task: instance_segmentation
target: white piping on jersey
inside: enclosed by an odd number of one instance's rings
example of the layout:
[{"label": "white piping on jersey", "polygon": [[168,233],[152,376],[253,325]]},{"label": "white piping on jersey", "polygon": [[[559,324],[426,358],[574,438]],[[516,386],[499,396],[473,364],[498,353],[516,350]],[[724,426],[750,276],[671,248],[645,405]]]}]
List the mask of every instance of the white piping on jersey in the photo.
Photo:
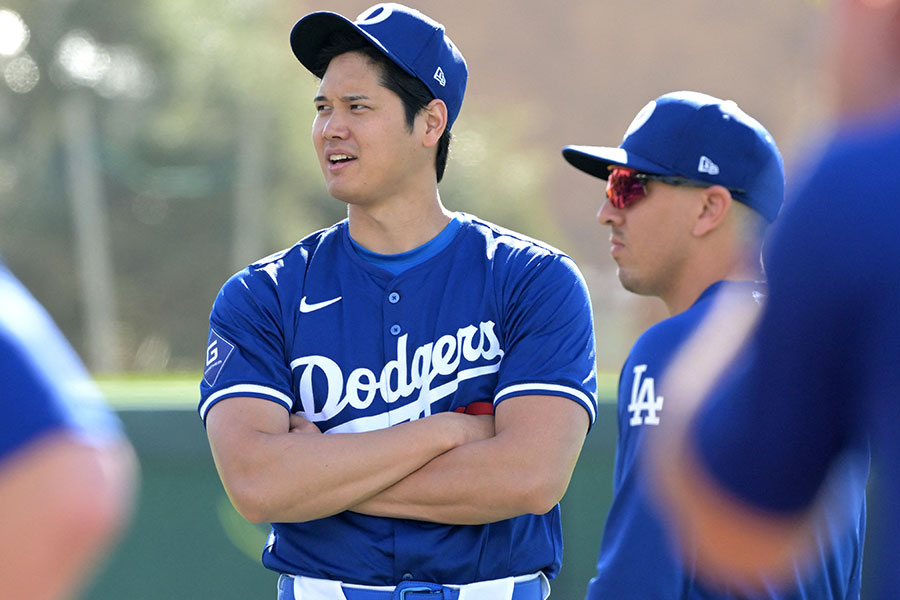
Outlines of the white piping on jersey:
[{"label": "white piping on jersey", "polygon": [[245,393],[255,396],[263,395],[277,400],[284,405],[290,411],[292,408],[293,402],[290,397],[274,389],[264,386],[252,384],[238,384],[220,390],[209,396],[201,406],[199,410],[201,418],[205,421],[206,414],[212,404],[225,395],[237,395]]},{"label": "white piping on jersey", "polygon": [[550,391],[563,392],[578,398],[589,412],[591,424],[596,420],[596,408],[597,400],[593,395],[589,396],[579,389],[561,385],[536,382],[509,386],[501,390],[494,396],[494,405],[503,397],[511,394],[524,395],[519,392],[530,392],[539,396],[542,390]]}]

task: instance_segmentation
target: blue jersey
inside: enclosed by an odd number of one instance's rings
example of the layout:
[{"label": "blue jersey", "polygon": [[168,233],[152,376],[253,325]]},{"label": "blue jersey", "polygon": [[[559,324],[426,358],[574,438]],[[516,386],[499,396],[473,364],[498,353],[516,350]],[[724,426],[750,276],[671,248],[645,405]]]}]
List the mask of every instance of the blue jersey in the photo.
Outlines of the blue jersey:
[{"label": "blue jersey", "polygon": [[[219,293],[211,313],[206,372],[203,379],[200,414],[204,419],[215,403],[229,397],[248,396],[275,402],[317,424],[324,433],[373,431],[435,413],[463,409],[473,402],[503,403],[524,395],[559,395],[583,406],[593,423],[596,412],[595,356],[590,302],[584,281],[572,260],[555,249],[464,214],[457,232],[440,253],[394,276],[361,257],[352,245],[346,221],[308,236],[293,247],[253,265],[231,278]],[[417,580],[447,583],[467,583],[543,571],[552,578],[559,569],[562,547],[559,506],[545,515],[527,515],[486,525],[462,526],[366,516],[351,511],[304,523],[275,523],[262,559],[267,567],[280,572],[368,585],[396,585],[406,573]]]},{"label": "blue jersey", "polygon": [[808,506],[840,458],[860,453],[867,443],[871,444],[876,498],[871,504],[884,510],[873,514],[875,553],[866,559],[875,561],[876,586],[867,587],[866,597],[877,600],[900,599],[900,520],[895,507],[900,506],[900,436],[896,433],[900,417],[900,310],[900,201],[900,109],[895,111],[869,126],[844,127],[827,145],[819,161],[793,195],[774,233],[767,256],[771,296],[738,370],[717,389],[699,420],[698,442],[704,461],[722,484],[746,501],[776,511],[795,511]]},{"label": "blue jersey", "polygon": [[[671,545],[662,515],[645,484],[642,466],[644,448],[656,427],[667,417],[666,392],[660,386],[660,380],[682,343],[690,337],[714,303],[714,299],[725,290],[747,302],[757,302],[762,298],[764,291],[751,282],[718,282],[706,290],[689,309],[651,327],[638,339],[625,362],[620,376],[618,396],[618,416],[619,434],[614,474],[614,495],[605,526],[597,566],[597,574],[588,585],[587,600],[615,598],[621,600],[688,600],[738,598],[845,600],[859,595],[859,561],[853,578],[839,570],[840,562],[827,550],[835,543],[839,554],[861,551],[860,537],[839,532],[821,542],[825,566],[813,576],[798,575],[796,589],[760,595],[729,594],[707,588],[695,578],[693,561],[682,559]],[[855,587],[855,596],[847,593]]]},{"label": "blue jersey", "polygon": [[0,465],[43,435],[64,431],[75,436],[87,444],[103,444],[121,435],[121,425],[105,404],[100,393],[87,374],[81,362],[45,311],[4,266],[0,265],[0,373],[3,388],[0,394],[4,417],[0,421]]}]

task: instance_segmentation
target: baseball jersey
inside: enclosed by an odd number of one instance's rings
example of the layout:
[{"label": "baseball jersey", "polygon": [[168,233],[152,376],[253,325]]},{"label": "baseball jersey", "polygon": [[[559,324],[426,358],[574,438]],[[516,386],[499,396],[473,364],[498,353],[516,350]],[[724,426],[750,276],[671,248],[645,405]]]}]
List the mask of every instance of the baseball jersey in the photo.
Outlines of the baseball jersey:
[{"label": "baseball jersey", "polygon": [[[667,416],[666,394],[659,382],[682,343],[692,335],[718,296],[727,290],[730,296],[755,304],[764,297],[764,283],[719,281],[706,289],[690,308],[651,327],[635,343],[621,371],[618,392],[618,419],[619,433],[614,471],[614,495],[603,533],[595,577],[588,583],[587,600],[620,599],[651,600],[748,598],[759,599],[844,599],[854,597],[847,592],[855,585],[855,595],[859,594],[858,566],[853,578],[840,570],[841,563],[828,548],[835,543],[837,556],[860,551],[860,537],[839,532],[820,542],[825,565],[814,576],[798,575],[796,588],[780,593],[741,595],[735,589],[732,594],[707,589],[695,577],[692,559],[682,560],[670,542],[664,521],[645,483],[642,471],[643,452],[653,433]],[[862,516],[859,505],[855,516]]]},{"label": "baseball jersey", "polygon": [[[200,416],[205,419],[216,403],[228,397],[249,396],[274,402],[316,424],[325,434],[372,431],[444,411],[463,409],[472,402],[507,402],[523,395],[559,395],[583,406],[593,424],[596,413],[595,355],[590,300],[582,277],[571,258],[548,246],[463,213],[454,236],[437,254],[395,275],[360,256],[349,237],[347,220],[308,236],[294,246],[248,267],[231,278],[221,289],[211,312],[206,371],[201,386]],[[274,523],[262,562],[274,571],[369,585],[394,585],[404,578],[442,583],[467,583],[543,571],[551,578],[559,571],[562,547],[559,506],[546,514],[522,516],[486,525],[462,526],[368,516],[350,512],[302,523]]]},{"label": "baseball jersey", "polygon": [[81,362],[45,311],[6,268],[0,264],[0,363],[0,381],[4,382],[0,400],[4,416],[0,421],[0,467],[42,435],[63,430],[74,435],[87,444],[103,444],[121,435],[121,426],[116,416],[108,409],[99,391],[89,377]]},{"label": "baseball jersey", "polygon": [[804,509],[822,489],[825,479],[843,471],[833,467],[870,444],[873,470],[872,533],[873,586],[866,585],[866,598],[878,600],[900,599],[900,478],[900,437],[896,431],[900,418],[900,276],[900,112],[897,108],[872,123],[846,125],[831,138],[817,162],[793,194],[773,237],[767,257],[771,296],[740,365],[714,392],[693,433],[705,464],[725,487],[752,504],[783,513]]}]

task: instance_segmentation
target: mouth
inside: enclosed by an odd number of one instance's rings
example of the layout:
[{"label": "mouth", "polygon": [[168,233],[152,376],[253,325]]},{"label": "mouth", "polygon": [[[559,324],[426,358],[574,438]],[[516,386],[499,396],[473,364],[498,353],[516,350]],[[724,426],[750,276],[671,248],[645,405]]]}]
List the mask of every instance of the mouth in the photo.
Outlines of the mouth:
[{"label": "mouth", "polygon": [[612,235],[609,239],[610,246],[609,253],[614,257],[620,253],[625,246],[624,242],[620,238],[612,237]]},{"label": "mouth", "polygon": [[338,168],[357,159],[356,156],[344,153],[333,153],[328,155],[327,156],[327,161],[330,169],[334,168]]}]

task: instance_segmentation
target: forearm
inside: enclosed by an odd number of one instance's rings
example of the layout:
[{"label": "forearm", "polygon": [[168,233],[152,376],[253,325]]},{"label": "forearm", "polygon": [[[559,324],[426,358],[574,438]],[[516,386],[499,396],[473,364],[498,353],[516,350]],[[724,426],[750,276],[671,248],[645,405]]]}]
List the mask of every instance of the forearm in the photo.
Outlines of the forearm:
[{"label": "forearm", "polygon": [[[505,409],[498,417],[498,434],[491,438],[460,446],[438,457],[393,486],[355,506],[351,510],[370,515],[423,520],[451,524],[478,524],[494,522],[524,514],[542,514],[550,510],[559,502],[569,483],[587,429],[587,416],[582,408],[563,398],[521,397],[506,402],[515,403],[515,411]],[[546,402],[554,403],[557,410],[546,410]]]},{"label": "forearm", "polygon": [[241,409],[240,402],[229,402],[230,406],[224,406],[211,412],[208,427],[213,454],[225,488],[236,508],[249,520],[257,522],[301,522],[333,515],[365,500],[415,471],[440,454],[467,440],[457,422],[463,415],[439,415],[373,432],[325,435],[307,430],[288,430],[287,426],[273,428],[268,426],[248,431],[245,427],[230,431],[229,424],[242,422],[238,415],[229,414]]},{"label": "forearm", "polygon": [[422,520],[450,524],[480,524],[498,521],[529,513],[541,514],[551,509],[561,496],[547,481],[540,481],[534,472],[525,465],[509,460],[494,450],[503,444],[496,441],[480,442],[457,448],[436,458],[423,467],[384,491],[351,508],[351,510],[369,515]]}]

